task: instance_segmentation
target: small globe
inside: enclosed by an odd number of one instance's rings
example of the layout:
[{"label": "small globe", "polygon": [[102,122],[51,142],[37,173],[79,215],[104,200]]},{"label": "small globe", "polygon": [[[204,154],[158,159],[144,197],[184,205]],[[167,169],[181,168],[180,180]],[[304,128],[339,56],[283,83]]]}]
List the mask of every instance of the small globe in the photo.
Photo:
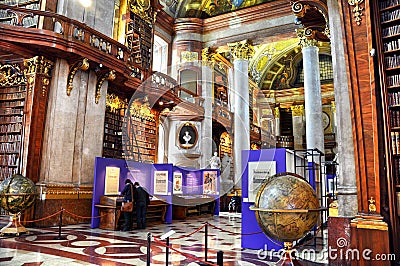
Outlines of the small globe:
[{"label": "small globe", "polygon": [[20,212],[26,209],[31,206],[34,202],[36,194],[36,190],[35,185],[30,179],[19,174],[16,174],[4,180],[0,185],[0,206],[11,213],[15,214]]},{"label": "small globe", "polygon": [[317,222],[320,205],[316,193],[309,183],[300,176],[292,173],[281,173],[268,178],[261,187],[258,192],[255,203],[256,215],[257,220],[264,233],[268,236],[276,240],[283,242],[290,242],[295,241],[305,236]]}]

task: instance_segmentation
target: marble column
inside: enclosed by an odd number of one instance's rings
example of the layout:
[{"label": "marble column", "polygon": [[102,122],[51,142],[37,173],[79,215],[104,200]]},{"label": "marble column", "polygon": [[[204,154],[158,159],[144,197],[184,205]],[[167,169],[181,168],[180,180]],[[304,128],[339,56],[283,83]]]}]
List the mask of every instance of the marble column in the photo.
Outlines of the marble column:
[{"label": "marble column", "polygon": [[357,186],[356,175],[352,125],[349,90],[347,77],[348,77],[346,69],[345,53],[343,41],[343,33],[341,25],[341,19],[340,8],[337,1],[332,0],[328,0],[329,19],[331,36],[332,62],[334,70],[333,74],[335,87],[336,125],[337,129],[336,134],[338,146],[338,152],[337,156],[338,166],[337,176],[338,180],[337,196],[338,200],[338,212],[339,216],[348,217],[354,217],[358,211]]},{"label": "marble column", "polygon": [[234,88],[233,92],[234,102],[234,174],[234,178],[235,188],[241,188],[241,178],[243,170],[242,167],[242,160],[246,160],[241,155],[243,150],[250,150],[250,137],[249,98],[249,91],[248,68],[249,64],[248,59],[253,55],[254,51],[253,47],[249,44],[247,40],[244,41],[228,44],[234,59]]},{"label": "marble column", "polygon": [[306,137],[307,149],[317,149],[322,152],[324,152],[324,131],[322,121],[322,103],[320,79],[319,58],[319,49],[317,46],[317,41],[313,39],[309,39],[304,33],[304,29],[299,29],[297,32],[300,39],[300,43],[302,47],[303,60],[304,78],[305,113],[306,119]]},{"label": "marble column", "polygon": [[201,134],[202,138],[201,143],[201,153],[202,155],[200,163],[201,168],[205,168],[208,164],[209,159],[211,158],[214,151],[212,149],[213,145],[212,144],[212,117],[213,107],[212,102],[213,98],[212,77],[212,71],[214,64],[209,59],[208,48],[204,48],[202,52],[202,77],[201,82],[202,94],[201,96],[204,100],[203,106],[204,108],[204,118],[202,122]]},{"label": "marble column", "polygon": [[292,116],[293,133],[294,139],[294,149],[296,150],[300,150],[304,149],[303,147],[304,117],[304,106],[302,105],[293,105],[295,106],[291,106]]}]

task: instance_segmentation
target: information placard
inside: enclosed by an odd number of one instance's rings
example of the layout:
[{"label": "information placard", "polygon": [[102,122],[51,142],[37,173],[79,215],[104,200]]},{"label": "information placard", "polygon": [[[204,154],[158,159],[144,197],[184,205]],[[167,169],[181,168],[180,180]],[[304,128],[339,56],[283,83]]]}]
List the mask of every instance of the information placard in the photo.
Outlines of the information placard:
[{"label": "information placard", "polygon": [[217,182],[218,172],[216,171],[204,171],[203,174],[203,194],[218,194],[217,189]]},{"label": "information placard", "polygon": [[154,194],[161,195],[168,195],[168,171],[154,171]]},{"label": "information placard", "polygon": [[119,194],[119,184],[120,172],[120,168],[118,167],[106,167],[105,182],[104,195],[112,195]]},{"label": "information placard", "polygon": [[182,173],[174,173],[173,178],[173,194],[181,194],[183,193],[182,186]]},{"label": "information placard", "polygon": [[266,179],[270,177],[275,174],[276,174],[276,162],[274,161],[261,161],[257,162],[249,162],[248,165],[248,201],[251,202],[255,202],[256,196],[259,189]]}]

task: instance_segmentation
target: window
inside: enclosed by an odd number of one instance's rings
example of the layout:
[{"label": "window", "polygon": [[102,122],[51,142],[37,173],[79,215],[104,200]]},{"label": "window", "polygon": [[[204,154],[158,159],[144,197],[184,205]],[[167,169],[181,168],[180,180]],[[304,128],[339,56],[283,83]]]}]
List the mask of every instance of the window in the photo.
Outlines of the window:
[{"label": "window", "polygon": [[167,70],[168,52],[168,43],[165,41],[160,37],[154,34],[153,58],[153,71],[157,71],[162,73],[167,74]]}]

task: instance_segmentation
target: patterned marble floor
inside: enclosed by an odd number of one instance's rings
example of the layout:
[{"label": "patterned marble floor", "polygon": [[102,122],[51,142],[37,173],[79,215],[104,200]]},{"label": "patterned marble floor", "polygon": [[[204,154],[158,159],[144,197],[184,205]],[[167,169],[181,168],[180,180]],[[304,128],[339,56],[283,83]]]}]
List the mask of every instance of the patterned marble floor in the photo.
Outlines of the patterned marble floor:
[{"label": "patterned marble floor", "polygon": [[[216,265],[216,253],[220,250],[224,252],[224,266],[234,266],[273,265],[279,258],[271,256],[259,256],[258,250],[241,249],[241,221],[240,214],[222,214],[214,217],[207,216],[192,218],[182,221],[175,221],[171,224],[151,224],[144,230],[135,230],[128,232],[91,229],[89,224],[63,226],[61,235],[66,239],[56,240],[58,233],[58,228],[29,228],[30,233],[19,236],[6,236],[0,237],[0,265],[23,265],[27,266],[40,265],[66,265],[70,266],[79,265],[146,265],[147,243],[147,233],[149,232],[157,238],[171,230],[177,232],[171,237],[170,246],[178,251],[171,250],[169,258],[169,265],[182,265],[193,266],[202,264],[193,260],[193,257],[204,261],[204,229],[194,232],[206,222],[210,222],[208,244],[208,261]],[[153,239],[151,250],[151,265],[165,265],[165,248]],[[328,265],[322,259],[321,263],[302,261],[302,265]],[[223,228],[223,232],[216,228]]]}]

